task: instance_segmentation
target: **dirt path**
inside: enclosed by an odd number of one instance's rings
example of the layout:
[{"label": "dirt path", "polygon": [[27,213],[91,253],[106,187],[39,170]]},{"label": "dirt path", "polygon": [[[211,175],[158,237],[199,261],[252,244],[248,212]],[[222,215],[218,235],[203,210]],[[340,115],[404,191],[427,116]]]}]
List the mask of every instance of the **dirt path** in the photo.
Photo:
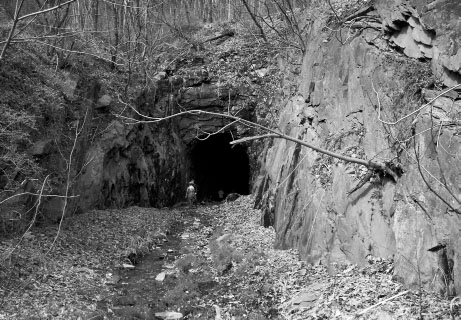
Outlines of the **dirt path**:
[{"label": "dirt path", "polygon": [[110,318],[131,319],[155,319],[154,314],[169,309],[168,303],[164,298],[167,293],[175,288],[177,281],[172,275],[174,274],[175,262],[180,256],[181,246],[181,235],[188,224],[192,223],[194,210],[184,208],[179,210],[181,219],[174,221],[162,239],[153,245],[150,252],[141,258],[134,268],[116,269],[113,272],[115,280],[113,284],[115,293],[111,298],[99,304],[97,308]]}]

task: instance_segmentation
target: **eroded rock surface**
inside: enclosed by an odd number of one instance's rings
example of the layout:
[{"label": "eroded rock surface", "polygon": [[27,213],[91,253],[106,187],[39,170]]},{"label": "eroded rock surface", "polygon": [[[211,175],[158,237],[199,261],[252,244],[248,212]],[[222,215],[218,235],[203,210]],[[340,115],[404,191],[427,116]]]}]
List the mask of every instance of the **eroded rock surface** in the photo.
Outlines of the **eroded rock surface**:
[{"label": "eroded rock surface", "polygon": [[[92,207],[122,207],[133,205],[162,207],[171,205],[183,199],[186,185],[190,177],[190,159],[189,150],[196,138],[222,129],[230,121],[224,118],[204,115],[183,114],[184,115],[157,123],[126,124],[120,119],[113,121],[98,141],[90,147],[87,153],[88,165],[84,168],[79,187],[80,193],[79,207],[83,211]],[[139,112],[149,117],[160,118],[194,109],[220,113],[230,107],[235,108],[240,98],[237,89],[232,89],[219,83],[216,79],[211,79],[202,67],[190,66],[181,71],[181,75],[167,75],[164,71],[158,74],[152,87],[140,94],[135,104]],[[100,99],[108,102],[103,104],[106,108],[111,102],[104,94],[95,104],[97,109],[101,104]],[[248,110],[241,110],[241,117],[248,117]],[[134,112],[132,118],[141,119]],[[202,186],[202,190],[206,190],[206,186]]]},{"label": "eroded rock surface", "polygon": [[[344,155],[366,159],[397,159],[405,170],[396,183],[387,177],[370,179],[364,186],[348,195],[368,172],[366,168],[334,159],[282,139],[276,139],[260,157],[262,175],[255,187],[260,205],[264,208],[263,224],[274,226],[277,232],[276,246],[280,248],[298,248],[303,259],[313,262],[327,263],[332,260],[349,260],[362,264],[367,254],[396,260],[395,276],[410,285],[417,285],[419,275],[426,285],[435,280],[437,290],[453,295],[453,287],[461,293],[460,215],[452,209],[458,210],[460,167],[458,156],[461,149],[456,127],[446,124],[459,122],[459,97],[456,91],[437,100],[433,109],[425,108],[418,117],[390,125],[381,121],[394,122],[441,93],[426,91],[426,101],[416,101],[418,90],[431,85],[431,77],[441,80],[447,86],[460,84],[460,3],[456,1],[379,1],[374,2],[376,11],[370,12],[382,20],[383,30],[365,29],[344,45],[321,31],[323,24],[318,20],[308,39],[309,43],[299,79],[297,94],[287,99],[278,126],[283,133]],[[442,242],[446,246],[436,253],[427,250]],[[410,138],[416,134],[416,143]]]}]

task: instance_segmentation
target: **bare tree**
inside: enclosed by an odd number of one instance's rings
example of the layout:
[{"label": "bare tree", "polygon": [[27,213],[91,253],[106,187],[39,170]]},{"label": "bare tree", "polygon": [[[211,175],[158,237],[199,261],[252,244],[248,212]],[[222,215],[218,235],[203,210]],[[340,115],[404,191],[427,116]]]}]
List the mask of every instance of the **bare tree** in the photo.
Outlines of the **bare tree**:
[{"label": "bare tree", "polygon": [[254,10],[251,9],[249,4],[248,1],[249,0],[241,0],[251,18],[255,25],[259,30],[260,32],[259,36],[267,43],[268,41],[264,31],[262,27],[257,18],[257,15]]},{"label": "bare tree", "polygon": [[[24,0],[16,0],[15,10],[14,11],[13,22],[6,40],[0,53],[0,63],[8,47],[14,39],[21,31],[15,34],[18,24],[20,21],[29,19],[29,23],[25,26],[28,26],[30,23],[36,16],[45,14],[50,12],[55,11],[62,7],[68,6],[77,0],[69,0],[65,2],[46,9],[41,10],[27,14],[21,16],[20,14],[24,4]],[[61,23],[57,23],[57,26],[61,25]]]},{"label": "bare tree", "polygon": [[309,19],[300,19],[301,13],[306,9],[304,5],[295,8],[296,2],[289,0],[256,0],[251,4],[249,0],[241,0],[253,23],[259,31],[259,35],[263,38],[265,42],[272,42],[279,43],[286,47],[291,47],[299,49],[304,53],[306,49],[305,37],[306,31],[310,23]]}]

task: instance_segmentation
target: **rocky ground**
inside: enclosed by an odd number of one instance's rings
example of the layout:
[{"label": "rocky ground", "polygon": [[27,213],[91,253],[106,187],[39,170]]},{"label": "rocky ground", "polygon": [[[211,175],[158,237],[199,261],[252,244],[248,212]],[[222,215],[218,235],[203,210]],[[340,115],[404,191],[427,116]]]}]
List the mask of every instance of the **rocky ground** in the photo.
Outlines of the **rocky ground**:
[{"label": "rocky ground", "polygon": [[1,241],[0,288],[0,319],[421,319],[460,319],[459,298],[450,300],[437,297],[422,290],[409,290],[392,280],[393,262],[370,257],[368,266],[328,264],[313,266],[298,260],[296,251],[290,250],[276,250],[272,248],[275,235],[274,229],[259,227],[260,213],[252,208],[253,200],[250,195],[229,203],[201,205],[193,208],[159,209],[133,207],[122,210],[102,210],[76,216],[64,222],[57,234],[57,226],[30,230],[19,238]]}]

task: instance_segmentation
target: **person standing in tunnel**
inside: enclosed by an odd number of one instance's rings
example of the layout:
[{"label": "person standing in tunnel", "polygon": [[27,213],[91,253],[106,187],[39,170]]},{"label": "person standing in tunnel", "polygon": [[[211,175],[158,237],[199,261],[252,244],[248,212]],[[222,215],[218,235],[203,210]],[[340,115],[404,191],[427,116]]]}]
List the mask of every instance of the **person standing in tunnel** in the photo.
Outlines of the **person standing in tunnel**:
[{"label": "person standing in tunnel", "polygon": [[224,192],[221,188],[218,192],[218,197],[219,201],[223,201],[224,199]]},{"label": "person standing in tunnel", "polygon": [[195,189],[196,199],[197,201],[198,190],[198,186],[195,182],[193,178],[190,182],[194,188]]},{"label": "person standing in tunnel", "polygon": [[191,180],[186,190],[186,198],[188,201],[189,206],[192,207],[193,204],[196,203],[197,197],[197,188],[195,183],[194,180]]}]

